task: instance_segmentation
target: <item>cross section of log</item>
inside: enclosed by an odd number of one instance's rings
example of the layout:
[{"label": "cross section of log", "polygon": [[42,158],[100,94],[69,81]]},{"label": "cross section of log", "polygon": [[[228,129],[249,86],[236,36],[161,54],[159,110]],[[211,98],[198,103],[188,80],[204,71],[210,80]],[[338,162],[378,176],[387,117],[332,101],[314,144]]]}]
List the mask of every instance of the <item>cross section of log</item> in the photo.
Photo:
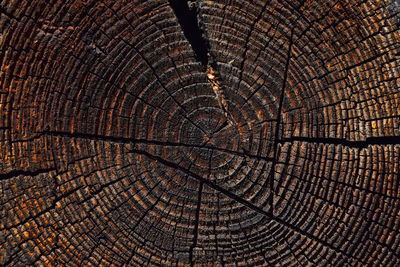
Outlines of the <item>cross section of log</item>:
[{"label": "cross section of log", "polygon": [[400,266],[400,7],[394,0],[342,0],[312,1],[290,0],[227,0],[215,1],[195,0],[2,0],[0,6],[0,266],[11,266],[323,266]]}]

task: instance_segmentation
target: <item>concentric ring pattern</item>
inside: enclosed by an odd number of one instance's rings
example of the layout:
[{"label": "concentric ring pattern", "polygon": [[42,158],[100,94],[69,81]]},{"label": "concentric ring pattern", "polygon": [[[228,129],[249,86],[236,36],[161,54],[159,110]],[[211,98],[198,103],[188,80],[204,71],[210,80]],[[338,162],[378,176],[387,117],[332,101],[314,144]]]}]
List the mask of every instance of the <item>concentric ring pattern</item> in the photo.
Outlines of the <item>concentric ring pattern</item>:
[{"label": "concentric ring pattern", "polygon": [[[225,0],[221,1],[138,0],[104,1],[85,0],[51,1],[6,0],[1,2],[0,37],[0,265],[122,266],[398,266],[400,262],[400,191],[399,187],[400,49],[398,10],[396,3],[382,0],[346,1]],[[193,43],[184,31],[185,22],[174,9],[181,4],[195,14],[208,59],[200,60]]]}]

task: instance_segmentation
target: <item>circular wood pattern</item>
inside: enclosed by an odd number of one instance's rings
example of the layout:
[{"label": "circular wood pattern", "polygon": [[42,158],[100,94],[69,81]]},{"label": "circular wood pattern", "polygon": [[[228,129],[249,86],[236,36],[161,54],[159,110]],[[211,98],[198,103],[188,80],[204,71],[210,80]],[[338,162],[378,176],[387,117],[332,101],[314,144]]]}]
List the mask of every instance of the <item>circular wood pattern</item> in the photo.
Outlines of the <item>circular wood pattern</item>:
[{"label": "circular wood pattern", "polygon": [[163,0],[67,0],[2,0],[0,8],[0,265],[133,266],[400,266],[400,133],[400,63],[399,8],[395,1],[379,0],[350,1],[242,0],[203,1]]}]

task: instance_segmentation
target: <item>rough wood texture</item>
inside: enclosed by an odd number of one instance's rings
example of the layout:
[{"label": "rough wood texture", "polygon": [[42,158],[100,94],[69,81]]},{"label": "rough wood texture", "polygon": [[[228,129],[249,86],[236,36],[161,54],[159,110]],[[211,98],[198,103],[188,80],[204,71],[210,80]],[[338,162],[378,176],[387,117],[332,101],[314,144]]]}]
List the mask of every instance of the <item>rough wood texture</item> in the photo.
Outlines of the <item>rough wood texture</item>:
[{"label": "rough wood texture", "polygon": [[0,265],[21,265],[34,264],[76,266],[120,265],[139,266],[400,266],[400,191],[399,187],[400,139],[400,60],[399,10],[395,2],[380,0],[331,0],[327,1],[243,0],[228,1],[134,0],[2,0],[0,8]]}]

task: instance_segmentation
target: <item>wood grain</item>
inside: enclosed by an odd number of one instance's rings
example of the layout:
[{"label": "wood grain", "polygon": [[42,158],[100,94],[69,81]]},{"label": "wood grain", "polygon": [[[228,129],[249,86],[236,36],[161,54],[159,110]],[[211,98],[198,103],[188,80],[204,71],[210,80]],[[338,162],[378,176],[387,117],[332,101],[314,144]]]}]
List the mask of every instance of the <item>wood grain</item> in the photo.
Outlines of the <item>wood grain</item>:
[{"label": "wood grain", "polygon": [[341,1],[254,0],[189,1],[183,0],[65,0],[2,0],[0,8],[0,265],[9,266],[37,265],[44,266],[400,266],[400,90],[400,32],[399,5],[394,1],[383,0]]}]

